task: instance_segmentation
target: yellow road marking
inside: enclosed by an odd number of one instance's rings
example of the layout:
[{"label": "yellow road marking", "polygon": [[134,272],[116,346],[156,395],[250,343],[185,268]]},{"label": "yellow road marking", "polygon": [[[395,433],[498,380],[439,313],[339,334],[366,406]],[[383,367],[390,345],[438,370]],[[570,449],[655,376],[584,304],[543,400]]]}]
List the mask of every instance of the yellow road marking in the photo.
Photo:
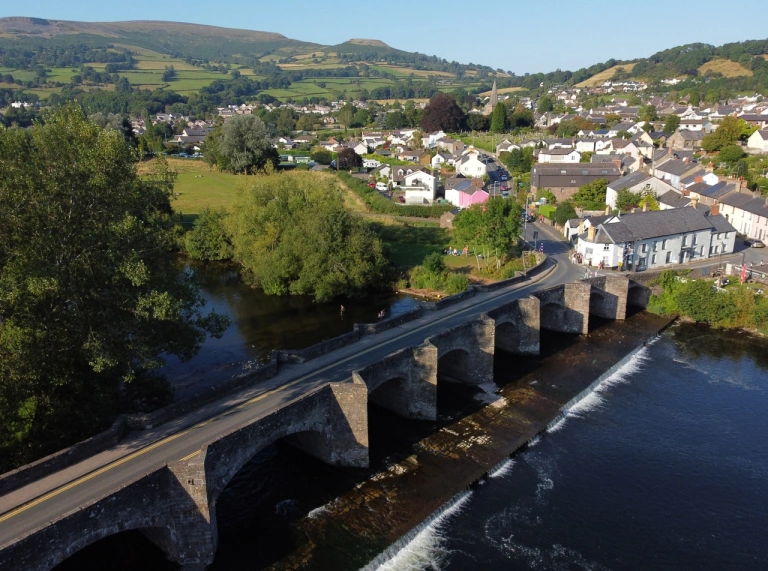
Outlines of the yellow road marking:
[{"label": "yellow road marking", "polygon": [[[110,470],[174,440],[194,430],[202,427],[218,419],[222,418],[233,410],[240,410],[251,404],[257,402],[300,383],[312,376],[317,375],[360,356],[368,353],[384,345],[395,341],[453,317],[472,311],[476,307],[469,307],[462,310],[429,322],[417,328],[372,346],[365,350],[330,364],[287,383],[265,392],[182,431],[167,437],[102,467],[44,495],[12,511],[0,516],[0,523],[5,521],[60,494]],[[181,459],[181,461],[187,461],[199,453],[199,449],[191,454]],[[482,302],[485,303],[506,294],[501,293]]]}]

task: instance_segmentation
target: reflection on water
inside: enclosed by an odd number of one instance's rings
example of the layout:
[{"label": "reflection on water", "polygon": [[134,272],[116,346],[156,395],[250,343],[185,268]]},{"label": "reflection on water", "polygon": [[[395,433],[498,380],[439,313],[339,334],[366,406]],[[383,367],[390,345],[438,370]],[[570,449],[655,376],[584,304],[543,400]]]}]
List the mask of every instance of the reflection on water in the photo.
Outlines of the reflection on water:
[{"label": "reflection on water", "polygon": [[[398,315],[415,308],[418,303],[410,297],[393,293],[375,294],[359,299],[342,299],[331,303],[317,304],[308,296],[267,296],[262,290],[250,287],[242,281],[237,270],[232,265],[191,263],[187,266],[195,274],[207,307],[229,317],[232,324],[220,339],[207,338],[197,356],[185,364],[173,356],[167,357],[163,372],[176,387],[177,398],[208,384],[227,379],[243,371],[244,362],[268,362],[272,349],[300,349],[351,331],[354,324],[376,322],[379,311],[384,310],[387,316]],[[344,315],[339,314],[342,303],[345,308]]]}]

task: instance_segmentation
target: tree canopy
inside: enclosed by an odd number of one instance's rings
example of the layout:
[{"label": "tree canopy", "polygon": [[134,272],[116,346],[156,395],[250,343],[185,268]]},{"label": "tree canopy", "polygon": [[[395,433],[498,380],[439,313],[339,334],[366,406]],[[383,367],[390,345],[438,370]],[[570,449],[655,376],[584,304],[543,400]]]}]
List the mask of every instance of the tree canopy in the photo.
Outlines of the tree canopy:
[{"label": "tree canopy", "polygon": [[[214,314],[205,316],[197,289],[175,265],[175,234],[170,201],[175,177],[162,167],[145,177],[136,176],[134,152],[117,130],[104,130],[86,119],[79,107],[65,107],[48,116],[45,123],[27,129],[0,130],[0,268],[0,471],[53,451],[109,425],[120,410],[148,409],[163,404],[169,393],[161,384],[149,383],[147,373],[162,364],[161,354],[173,354],[185,359],[194,355],[207,333],[218,334],[225,323]],[[144,390],[153,385],[156,397]]]},{"label": "tree canopy", "polygon": [[465,122],[465,115],[452,96],[444,93],[436,93],[431,99],[424,110],[424,113],[420,122],[420,127],[427,132],[432,132],[442,130],[446,132],[456,132],[462,129]]},{"label": "tree canopy", "polygon": [[574,203],[585,209],[592,210],[599,210],[605,208],[608,180],[601,178],[581,186],[572,198]]},{"label": "tree canopy", "polygon": [[484,203],[475,205],[460,212],[454,220],[454,231],[456,239],[478,249],[487,249],[497,252],[500,259],[518,242],[521,226],[522,207],[515,200],[500,198],[491,198]]},{"label": "tree canopy", "polygon": [[554,219],[557,224],[563,227],[569,219],[576,218],[577,214],[571,202],[569,201],[565,201],[557,205],[554,214]]},{"label": "tree canopy", "polygon": [[494,108],[491,118],[490,130],[494,133],[504,133],[507,129],[507,112],[506,107],[503,102],[498,102]]},{"label": "tree canopy", "polygon": [[253,174],[260,171],[264,171],[269,163],[275,168],[279,162],[279,155],[276,149],[272,146],[270,129],[260,118],[254,115],[235,115],[217,126],[211,134],[207,137],[205,145],[205,158],[211,164],[215,164],[219,169],[237,173]]},{"label": "tree canopy", "polygon": [[753,131],[745,121],[736,117],[728,116],[723,119],[716,130],[706,135],[702,139],[702,148],[708,152],[718,151],[727,146],[733,145],[743,138],[745,138]]},{"label": "tree canopy", "polygon": [[326,301],[341,295],[360,295],[381,282],[387,264],[382,244],[361,219],[354,216],[344,207],[342,191],[328,178],[319,178],[310,173],[294,172],[256,178],[248,189],[241,192],[227,223],[234,248],[234,259],[242,264],[246,278],[269,294],[312,294],[317,301]]},{"label": "tree canopy", "polygon": [[361,156],[356,153],[354,149],[350,148],[345,148],[337,153],[338,168],[341,169],[347,170],[363,166],[363,160]]}]

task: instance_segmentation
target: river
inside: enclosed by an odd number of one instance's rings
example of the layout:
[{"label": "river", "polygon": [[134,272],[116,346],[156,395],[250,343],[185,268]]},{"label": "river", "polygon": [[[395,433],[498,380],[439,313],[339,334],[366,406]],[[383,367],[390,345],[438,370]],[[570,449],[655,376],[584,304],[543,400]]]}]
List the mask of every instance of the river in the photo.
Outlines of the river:
[{"label": "river", "polygon": [[[255,364],[268,361],[272,349],[300,349],[351,331],[355,323],[373,323],[382,309],[388,317],[406,312],[416,306],[416,301],[411,297],[394,293],[383,293],[359,299],[346,299],[331,303],[315,303],[310,296],[270,296],[244,283],[235,267],[224,264],[208,264],[189,262],[185,270],[193,272],[206,304],[206,311],[212,309],[228,317],[232,323],[220,339],[208,338],[196,356],[185,363],[173,356],[167,356],[163,373],[173,384],[177,398],[183,398],[205,387],[228,379],[245,371]],[[343,316],[340,311],[341,303],[345,309]]]},{"label": "river", "polygon": [[[768,559],[764,530],[768,525],[768,414],[768,341],[739,333],[722,333],[684,324],[670,329],[571,410],[567,416],[433,521],[378,569],[386,570],[547,569],[763,569]],[[280,442],[265,449],[237,474],[218,503],[219,545],[213,569],[263,569],[295,550],[291,523],[369,476],[371,471],[331,468]],[[202,354],[212,364],[227,350],[233,361],[267,355],[271,345],[294,348],[302,345],[296,338],[304,327],[315,331],[302,339],[330,337],[386,307],[395,313],[414,302],[393,295],[372,307],[348,302],[347,312],[363,316],[343,323],[336,307],[323,307],[305,300],[266,298],[255,291],[212,274],[212,280],[203,283],[208,303],[232,316],[235,324],[222,340],[204,345]],[[62,564],[59,569],[103,569],[107,561],[112,569],[175,569],[138,531],[118,534],[89,546]],[[435,429],[434,423],[404,421],[372,407],[371,445],[379,451],[375,468],[408,454],[413,443]]]},{"label": "river", "polygon": [[384,570],[491,570],[542,569],[550,570],[765,569],[768,564],[768,542],[764,539],[768,521],[768,377],[768,341],[739,333],[722,333],[687,325],[673,327],[569,412],[567,416],[501,468],[481,487],[468,493],[379,569]]}]

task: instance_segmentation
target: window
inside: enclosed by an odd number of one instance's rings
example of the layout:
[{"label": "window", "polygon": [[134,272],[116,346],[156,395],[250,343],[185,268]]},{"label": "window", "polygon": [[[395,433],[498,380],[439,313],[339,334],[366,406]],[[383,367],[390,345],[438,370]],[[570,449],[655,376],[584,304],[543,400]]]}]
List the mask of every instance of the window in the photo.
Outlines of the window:
[{"label": "window", "polygon": [[605,244],[603,249],[605,250],[603,251],[608,251],[610,250],[610,246],[609,244]]},{"label": "window", "polygon": [[671,260],[671,252],[667,252],[666,255],[666,263],[669,264]]},{"label": "window", "polygon": [[662,250],[666,250],[666,247],[667,241],[665,238],[662,242]]},{"label": "window", "polygon": [[601,172],[601,174],[608,174],[608,170],[606,169],[602,169]]},{"label": "window", "polygon": [[697,234],[694,234],[692,237],[692,245],[696,245],[697,243]]},{"label": "window", "polygon": [[648,244],[644,243],[643,243],[641,247],[641,251],[642,253],[646,253],[648,250]]},{"label": "window", "polygon": [[656,264],[657,256],[656,254],[653,254],[651,260],[651,264],[654,265]]},{"label": "window", "polygon": [[657,241],[654,241],[653,244],[653,248],[652,248],[654,252],[658,251],[657,244],[658,246]]},{"label": "window", "polygon": [[[584,169],[582,171],[582,175],[588,175],[588,170]],[[564,170],[563,172],[565,172]]]},{"label": "window", "polygon": [[685,235],[683,235],[682,240],[682,246],[686,246],[687,244],[687,236]]}]

